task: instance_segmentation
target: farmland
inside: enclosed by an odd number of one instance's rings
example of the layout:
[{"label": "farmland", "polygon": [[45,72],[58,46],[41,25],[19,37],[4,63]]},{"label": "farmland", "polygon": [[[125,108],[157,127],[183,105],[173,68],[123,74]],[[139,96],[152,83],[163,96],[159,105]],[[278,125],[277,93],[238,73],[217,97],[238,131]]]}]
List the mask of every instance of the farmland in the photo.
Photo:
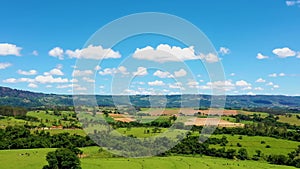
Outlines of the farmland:
[{"label": "farmland", "polygon": [[[82,164],[82,169],[92,169],[96,168],[107,169],[120,169],[118,168],[130,169],[134,168],[139,169],[172,169],[176,168],[185,169],[197,169],[202,168],[207,169],[211,168],[216,169],[267,169],[271,168],[276,169],[292,169],[295,167],[281,166],[268,164],[264,162],[245,161],[233,160],[227,160],[219,158],[215,158],[203,156],[202,157],[198,156],[194,157],[182,156],[160,157],[142,158],[114,158],[100,157],[98,151],[99,147],[88,147],[82,149],[87,156],[80,159]],[[41,169],[46,163],[45,159],[47,152],[55,150],[53,149],[28,149],[24,150],[0,150],[0,162],[2,167],[12,169]]]}]

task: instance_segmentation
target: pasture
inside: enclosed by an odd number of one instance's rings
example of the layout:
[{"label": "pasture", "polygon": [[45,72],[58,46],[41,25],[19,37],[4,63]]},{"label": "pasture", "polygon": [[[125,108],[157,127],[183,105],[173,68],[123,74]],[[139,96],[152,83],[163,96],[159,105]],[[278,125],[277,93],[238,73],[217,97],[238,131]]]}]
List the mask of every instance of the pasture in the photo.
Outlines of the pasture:
[{"label": "pasture", "polygon": [[[140,158],[109,158],[97,156],[99,147],[88,147],[82,149],[86,155],[86,157],[81,159],[81,165],[83,169],[134,169],[179,169],[197,169],[201,168],[206,169],[262,169],[295,169],[294,167],[273,165],[258,161],[249,161],[229,160],[225,159],[208,157],[204,156],[202,157],[198,156],[194,157],[182,156],[160,157]],[[21,150],[0,150],[0,160],[1,168],[12,169],[40,169],[47,163],[45,159],[46,154],[50,151],[54,151],[56,149],[25,149]]]}]

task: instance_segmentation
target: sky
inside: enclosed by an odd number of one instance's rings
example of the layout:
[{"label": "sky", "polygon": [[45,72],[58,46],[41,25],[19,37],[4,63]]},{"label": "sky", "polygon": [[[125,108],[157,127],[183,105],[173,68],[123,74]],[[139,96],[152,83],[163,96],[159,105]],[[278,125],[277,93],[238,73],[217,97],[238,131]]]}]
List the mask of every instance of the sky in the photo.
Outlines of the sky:
[{"label": "sky", "polygon": [[[300,95],[300,42],[300,1],[268,0],[242,1],[230,0],[224,1],[196,0],[192,1],[168,0],[154,0],[150,1],[142,0],[118,1],[65,1],[53,0],[37,1],[29,0],[25,1],[6,0],[1,1],[0,12],[1,19],[0,28],[0,86],[37,92],[64,94],[71,94],[75,91],[79,93],[112,94],[172,94],[193,93],[214,94],[214,90],[224,91],[228,95],[244,94],[253,95],[257,94],[288,95]],[[185,43],[180,39],[158,34],[145,34],[130,36],[111,46],[107,46],[114,31],[121,32],[153,22],[134,23],[131,27],[119,27],[112,31],[108,31],[98,43],[88,43],[98,30],[110,23],[122,17],[142,12],[156,12],[168,14],[182,18],[199,29],[208,38],[204,40],[213,49],[201,44]],[[77,66],[84,60],[91,61],[91,65],[83,67]],[[221,72],[217,67],[214,73],[206,69],[212,65],[223,68]],[[149,28],[163,26],[172,23],[162,22],[161,24],[149,25]],[[189,30],[178,27],[182,34],[190,34]],[[221,78],[214,78],[215,74],[225,75]]]}]

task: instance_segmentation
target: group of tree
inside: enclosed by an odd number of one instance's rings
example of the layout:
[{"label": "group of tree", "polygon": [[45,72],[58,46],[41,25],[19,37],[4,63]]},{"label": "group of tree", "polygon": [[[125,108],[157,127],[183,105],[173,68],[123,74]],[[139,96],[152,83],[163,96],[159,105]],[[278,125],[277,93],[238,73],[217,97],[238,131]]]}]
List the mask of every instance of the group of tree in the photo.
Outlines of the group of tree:
[{"label": "group of tree", "polygon": [[89,138],[90,137],[77,135],[75,134],[71,135],[68,133],[62,133],[58,134],[50,135],[50,133],[43,130],[41,131],[36,130],[34,133],[31,133],[30,130],[22,126],[9,126],[4,129],[0,129],[0,149],[18,149],[41,148],[57,148],[70,146],[81,147],[92,146],[96,144]]},{"label": "group of tree", "polygon": [[66,148],[59,148],[52,152],[47,153],[46,159],[48,163],[48,165],[46,165],[42,168],[45,169],[81,169],[80,162],[80,160],[78,156],[79,155],[83,153],[82,151],[75,147],[70,147]]},{"label": "group of tree", "polygon": [[5,116],[25,116],[27,112],[28,111],[24,108],[19,107],[5,106],[0,106],[0,115]]}]

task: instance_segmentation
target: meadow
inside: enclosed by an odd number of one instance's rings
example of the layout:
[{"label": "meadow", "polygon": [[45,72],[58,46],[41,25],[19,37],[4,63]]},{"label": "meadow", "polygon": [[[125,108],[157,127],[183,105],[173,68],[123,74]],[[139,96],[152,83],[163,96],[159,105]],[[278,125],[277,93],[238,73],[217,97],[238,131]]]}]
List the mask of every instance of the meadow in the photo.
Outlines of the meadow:
[{"label": "meadow", "polygon": [[[294,169],[294,167],[273,165],[264,162],[256,161],[247,161],[231,160],[219,158],[208,157],[204,156],[202,157],[198,156],[194,157],[190,156],[182,156],[160,157],[138,158],[109,158],[97,156],[99,147],[87,147],[82,149],[86,157],[81,159],[81,165],[83,169],[120,169],[118,168],[127,169],[176,169],[197,169],[201,168],[206,169]],[[54,151],[56,149],[25,149],[21,150],[0,150],[0,160],[1,168],[12,169],[40,169],[47,164],[45,158],[46,154],[50,151]]]}]

